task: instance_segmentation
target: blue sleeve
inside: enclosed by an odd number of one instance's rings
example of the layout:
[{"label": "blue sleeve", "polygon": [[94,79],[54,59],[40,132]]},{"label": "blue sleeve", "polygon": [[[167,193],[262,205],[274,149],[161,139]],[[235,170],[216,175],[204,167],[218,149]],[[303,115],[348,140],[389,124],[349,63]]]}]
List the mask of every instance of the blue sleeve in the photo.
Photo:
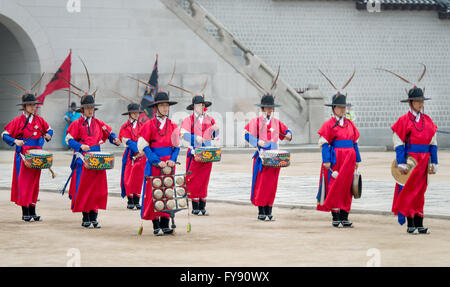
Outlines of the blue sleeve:
[{"label": "blue sleeve", "polygon": [[331,148],[328,143],[324,143],[322,146],[322,162],[325,163],[331,162]]},{"label": "blue sleeve", "polygon": [[10,135],[5,133],[2,138],[4,142],[11,146],[15,146],[14,145],[15,138],[11,137]]},{"label": "blue sleeve", "polygon": [[258,139],[250,134],[250,133],[247,132],[245,135],[245,140],[251,145],[255,147],[257,147]]},{"label": "blue sleeve", "polygon": [[160,159],[155,153],[151,151],[150,147],[146,146],[143,150],[147,158],[147,161],[152,165],[156,165],[160,163],[161,161]]},{"label": "blue sleeve", "polygon": [[215,138],[219,136],[220,132],[220,130],[215,131],[215,129],[212,134],[213,138]]},{"label": "blue sleeve", "polygon": [[190,133],[185,133],[183,136],[184,140],[188,141],[192,146],[193,141],[194,142],[195,142],[195,138],[196,136]]},{"label": "blue sleeve", "polygon": [[[50,128],[47,132],[47,134],[49,134],[52,138],[53,136],[54,131],[51,129]],[[46,139],[47,143],[48,142],[51,141]]]},{"label": "blue sleeve", "polygon": [[109,140],[111,144],[115,144],[114,143],[113,141],[115,141],[113,140],[117,138],[115,134],[114,134],[112,131],[108,137]]},{"label": "blue sleeve", "polygon": [[137,143],[136,141],[128,140],[126,143],[127,147],[128,146],[132,152],[136,153],[140,152],[138,150]]},{"label": "blue sleeve", "polygon": [[438,164],[438,160],[437,151],[438,149],[436,145],[431,145],[430,147],[430,151],[431,163],[434,164]]},{"label": "blue sleeve", "polygon": [[406,153],[404,145],[400,145],[395,148],[396,156],[397,165],[398,164],[405,164],[406,162]]},{"label": "blue sleeve", "polygon": [[173,149],[173,150],[170,160],[176,162],[177,162],[177,158],[179,154],[180,150],[180,148],[178,147],[174,148]]},{"label": "blue sleeve", "polygon": [[286,136],[289,132],[291,135],[291,141],[293,139],[293,135],[291,130],[287,129],[289,130],[286,130]]},{"label": "blue sleeve", "polygon": [[80,151],[81,147],[82,144],[73,139],[70,139],[68,142],[70,148],[71,148],[76,151]]},{"label": "blue sleeve", "polygon": [[354,147],[356,154],[356,162],[359,162],[357,163],[361,162],[360,151],[359,153],[358,143],[354,143]]}]

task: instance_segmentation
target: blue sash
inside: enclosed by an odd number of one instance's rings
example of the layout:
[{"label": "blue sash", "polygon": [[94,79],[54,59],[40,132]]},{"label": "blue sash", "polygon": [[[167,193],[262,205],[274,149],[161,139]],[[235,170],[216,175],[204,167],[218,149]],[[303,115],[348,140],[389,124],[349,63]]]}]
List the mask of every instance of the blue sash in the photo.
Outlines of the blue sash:
[{"label": "blue sash", "polygon": [[331,158],[331,167],[333,167],[336,163],[336,156],[335,149],[338,148],[354,148],[354,145],[352,140],[336,140],[332,142],[330,146]]},{"label": "blue sash", "polygon": [[424,145],[412,144],[408,144],[407,147],[407,152],[416,153],[429,153],[430,151],[430,145]]}]

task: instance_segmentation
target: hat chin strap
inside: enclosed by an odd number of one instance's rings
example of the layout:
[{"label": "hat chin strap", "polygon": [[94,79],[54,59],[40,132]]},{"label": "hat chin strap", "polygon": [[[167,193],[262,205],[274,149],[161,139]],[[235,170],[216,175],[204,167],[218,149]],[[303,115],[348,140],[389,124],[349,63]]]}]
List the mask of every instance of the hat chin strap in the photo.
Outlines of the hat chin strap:
[{"label": "hat chin strap", "polygon": [[163,115],[160,111],[158,105],[156,105],[157,115],[157,116],[161,117],[165,118],[163,117],[168,117],[168,113],[167,115]]}]

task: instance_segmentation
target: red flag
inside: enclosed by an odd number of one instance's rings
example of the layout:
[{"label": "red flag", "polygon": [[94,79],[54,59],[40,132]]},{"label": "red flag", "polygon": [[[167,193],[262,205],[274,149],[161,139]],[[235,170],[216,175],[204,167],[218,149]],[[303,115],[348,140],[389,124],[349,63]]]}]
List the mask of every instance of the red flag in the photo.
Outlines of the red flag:
[{"label": "red flag", "polygon": [[36,99],[43,104],[46,97],[46,96],[54,92],[54,91],[66,88],[69,88],[70,86],[67,82],[60,78],[59,76],[61,76],[66,80],[70,82],[71,78],[71,54],[72,52],[71,49],[69,54],[57,71],[54,75],[50,82],[47,85],[44,92]]}]

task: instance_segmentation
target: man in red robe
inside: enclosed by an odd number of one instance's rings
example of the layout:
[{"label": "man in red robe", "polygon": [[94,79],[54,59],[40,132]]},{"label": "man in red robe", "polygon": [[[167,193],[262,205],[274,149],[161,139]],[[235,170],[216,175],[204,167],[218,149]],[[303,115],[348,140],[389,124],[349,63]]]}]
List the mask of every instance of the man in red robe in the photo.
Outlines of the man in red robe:
[{"label": "man in red robe", "polygon": [[331,212],[332,216],[332,226],[338,227],[342,224],[343,227],[351,227],[354,225],[348,219],[352,201],[352,195],[351,188],[355,170],[357,169],[361,159],[358,146],[359,132],[353,122],[346,117],[346,107],[350,106],[346,101],[346,95],[339,92],[332,97],[332,104],[324,105],[332,107],[332,115],[330,119],[326,121],[318,131],[319,137],[319,145],[322,151],[322,162],[319,188],[317,196],[317,210]]},{"label": "man in red robe", "polygon": [[67,131],[66,141],[70,148],[74,149],[74,155],[71,166],[72,171],[69,191],[69,197],[71,200],[71,206],[72,212],[82,212],[83,216],[82,221],[82,227],[89,228],[89,227],[100,228],[101,226],[97,219],[99,209],[106,209],[108,192],[107,183],[106,170],[101,170],[87,169],[83,164],[82,156],[87,152],[100,152],[100,146],[107,140],[116,145],[120,145],[120,140],[116,137],[111,128],[102,121],[94,117],[95,113],[96,107],[101,105],[95,103],[95,98],[91,95],[84,95],[81,99],[81,105],[80,109],[82,116],[71,124]]},{"label": "man in red robe", "polygon": [[[179,146],[179,130],[176,124],[168,118],[169,112],[169,107],[178,103],[170,100],[167,93],[160,91],[156,95],[153,103],[149,107],[155,106],[157,111],[156,116],[144,124],[138,142],[138,152],[144,152],[146,157],[145,176],[158,176],[162,175],[162,168],[171,167],[175,172],[175,166],[180,149]],[[170,217],[168,213],[162,212],[155,212],[154,208],[151,181],[145,178],[143,187],[141,217],[144,220],[152,220],[154,232],[154,235],[159,236],[167,234],[172,234],[173,230],[169,226]]]},{"label": "man in red robe", "polygon": [[292,140],[292,132],[278,119],[273,116],[274,108],[281,106],[274,103],[274,97],[270,94],[265,94],[261,99],[261,103],[255,105],[261,108],[262,115],[251,120],[245,127],[245,140],[251,145],[258,148],[253,157],[253,170],[251,194],[251,200],[252,204],[258,207],[258,220],[274,220],[272,213],[272,208],[276,193],[280,168],[278,167],[272,167],[262,166],[262,162],[260,155],[260,150],[278,150],[278,140]]},{"label": "man in red robe", "polygon": [[423,198],[427,188],[428,178],[428,174],[435,174],[438,168],[437,145],[436,135],[437,127],[430,117],[423,112],[424,101],[430,98],[424,98],[423,89],[415,87],[409,90],[407,99],[400,101],[409,103],[409,112],[399,118],[396,123],[392,126],[394,147],[399,171],[406,174],[409,168],[406,162],[408,156],[413,157],[417,162],[417,164],[406,182],[404,186],[397,183],[395,189],[392,208],[392,212],[398,216],[398,221],[402,226],[405,222],[405,216],[407,219],[407,232],[411,234],[426,234],[431,233],[429,229],[423,226],[423,219],[424,215],[423,210],[425,199]]},{"label": "man in red robe", "polygon": [[189,147],[187,151],[186,168],[186,187],[192,202],[192,213],[195,215],[209,215],[205,208],[209,181],[213,162],[199,162],[194,160],[195,151],[196,147],[202,147],[211,146],[211,141],[218,136],[219,130],[213,118],[206,114],[207,107],[211,106],[211,102],[205,101],[203,96],[197,95],[192,98],[192,104],[187,107],[187,110],[192,110],[193,114],[182,121],[181,128],[181,136],[185,141],[189,143]]},{"label": "man in red robe", "polygon": [[132,103],[127,106],[128,112],[121,114],[124,115],[128,115],[128,121],[122,125],[119,134],[119,138],[126,148],[123,155],[122,161],[121,184],[121,194],[122,198],[127,197],[128,199],[127,208],[141,210],[140,199],[141,191],[144,179],[145,164],[146,162],[144,153],[138,151],[137,143],[141,133],[142,128],[144,124],[139,121],[139,116],[141,112],[139,104]]},{"label": "man in red robe", "polygon": [[53,135],[53,131],[47,122],[41,117],[35,114],[38,102],[33,94],[27,92],[22,98],[22,105],[23,113],[6,125],[2,134],[2,138],[8,145],[12,146],[16,145],[13,170],[13,174],[11,190],[11,201],[17,205],[22,207],[22,220],[27,222],[34,221],[41,221],[41,217],[36,214],[36,204],[38,199],[39,189],[39,182],[41,173],[41,169],[33,169],[29,168],[24,164],[23,157],[29,149],[42,149],[45,141],[50,141]]}]

